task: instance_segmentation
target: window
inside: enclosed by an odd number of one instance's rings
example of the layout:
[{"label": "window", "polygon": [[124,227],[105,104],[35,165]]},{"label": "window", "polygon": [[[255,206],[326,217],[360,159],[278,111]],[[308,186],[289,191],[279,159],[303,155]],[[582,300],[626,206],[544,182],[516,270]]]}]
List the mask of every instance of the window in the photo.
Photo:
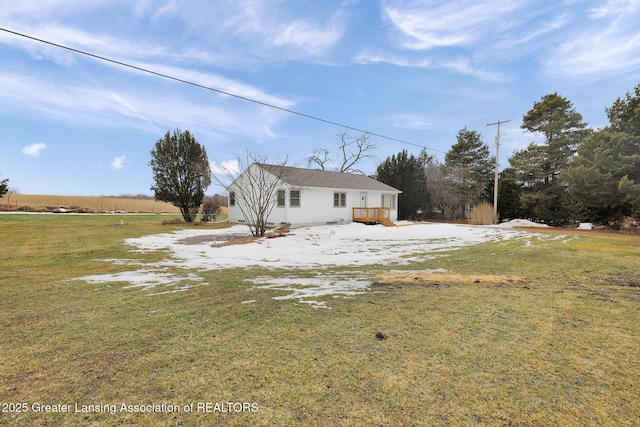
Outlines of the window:
[{"label": "window", "polygon": [[300,190],[291,190],[290,193],[290,206],[293,207],[300,207]]},{"label": "window", "polygon": [[334,199],[333,206],[336,207],[346,207],[346,193],[342,193],[336,192],[334,194]]},{"label": "window", "polygon": [[382,207],[391,208],[389,209],[395,210],[396,208],[396,195],[384,194],[383,193],[381,203]]},{"label": "window", "polygon": [[235,192],[230,192],[229,195],[229,205],[231,206],[235,206],[236,204],[236,196]]},{"label": "window", "polygon": [[285,191],[283,190],[279,190],[277,193],[277,206],[280,207],[284,207],[285,205]]}]

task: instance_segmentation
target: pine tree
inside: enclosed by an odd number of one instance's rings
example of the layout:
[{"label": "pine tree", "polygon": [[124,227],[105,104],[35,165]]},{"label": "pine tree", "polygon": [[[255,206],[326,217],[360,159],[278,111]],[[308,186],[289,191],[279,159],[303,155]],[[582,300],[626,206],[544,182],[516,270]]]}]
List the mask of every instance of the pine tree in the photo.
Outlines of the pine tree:
[{"label": "pine tree", "polygon": [[619,98],[606,111],[610,121],[610,126],[595,133],[578,149],[576,158],[570,168],[565,171],[565,177],[569,185],[569,191],[581,205],[589,209],[595,220],[606,222],[619,219],[623,215],[631,215],[640,211],[640,84],[635,87],[634,94],[627,93],[625,99]]},{"label": "pine tree", "polygon": [[628,92],[623,100],[621,97],[615,100],[611,108],[607,108],[606,111],[611,124],[611,128],[617,131],[623,132],[631,135],[640,136],[640,83],[635,88],[633,94]]},{"label": "pine tree", "polygon": [[456,134],[457,141],[445,155],[445,170],[457,188],[455,189],[461,196],[463,204],[472,204],[488,198],[488,191],[492,178],[494,159],[490,157],[488,145],[482,141],[482,135],[474,130],[469,130],[465,127]]},{"label": "pine tree", "polygon": [[545,183],[559,178],[560,170],[568,165],[577,148],[589,133],[586,129],[587,124],[582,121],[582,116],[576,111],[571,102],[555,93],[541,97],[541,101],[534,103],[533,109],[523,116],[523,123],[521,128],[533,133],[538,133],[544,135],[545,141],[540,154],[539,163],[535,165],[542,175]]},{"label": "pine tree", "polygon": [[424,171],[424,166],[420,159],[412,155],[409,156],[405,149],[397,155],[393,155],[380,164],[377,169],[377,174],[378,180],[402,191],[399,196],[398,205],[398,218],[405,219],[412,217],[420,210],[424,210],[429,200],[429,194],[426,188],[426,183]]},{"label": "pine tree", "polygon": [[640,137],[608,128],[599,131],[586,141],[580,149],[573,165],[566,171],[565,176],[568,183],[570,193],[582,204],[592,210],[596,220],[603,221],[619,219],[619,216],[632,214],[634,209],[640,208]]},{"label": "pine tree", "polygon": [[582,120],[582,116],[576,111],[571,102],[555,93],[542,97],[523,118],[522,128],[533,133],[542,134],[546,141],[542,144],[531,143],[526,149],[514,152],[509,161],[515,172],[515,178],[521,187],[521,206],[525,215],[539,221],[558,224],[574,219],[572,213],[563,208],[569,204],[570,195],[567,194],[566,185],[562,178],[562,171],[570,165],[577,149],[590,132]]}]

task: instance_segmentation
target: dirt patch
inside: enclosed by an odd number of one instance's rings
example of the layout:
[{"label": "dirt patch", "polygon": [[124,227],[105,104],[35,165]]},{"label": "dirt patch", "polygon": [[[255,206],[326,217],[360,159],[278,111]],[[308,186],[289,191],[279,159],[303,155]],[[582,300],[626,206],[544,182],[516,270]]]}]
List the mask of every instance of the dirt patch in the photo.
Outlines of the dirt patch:
[{"label": "dirt patch", "polygon": [[228,242],[242,239],[247,238],[246,234],[207,234],[205,235],[198,235],[185,238],[176,241],[176,243],[181,244],[190,245],[194,245],[212,242],[217,242],[224,243]]},{"label": "dirt patch", "polygon": [[597,275],[592,278],[594,284],[601,286],[619,286],[635,288],[640,288],[640,277],[637,273],[633,272],[622,272],[618,273],[614,273]]},{"label": "dirt patch", "polygon": [[464,275],[452,273],[432,273],[434,272],[420,273],[412,272],[410,273],[382,273],[375,276],[375,282],[382,284],[423,284],[434,285],[446,283],[469,284],[497,284],[524,283],[524,278],[516,276],[496,275]]},{"label": "dirt patch", "polygon": [[283,224],[272,231],[265,233],[265,237],[268,238],[272,238],[283,237],[287,235],[290,231],[290,225],[288,224]]},{"label": "dirt patch", "polygon": [[233,245],[246,244],[254,242],[259,239],[258,237],[250,236],[246,236],[242,237],[236,238],[235,239],[223,242],[217,243],[212,245],[212,247],[221,247]]}]

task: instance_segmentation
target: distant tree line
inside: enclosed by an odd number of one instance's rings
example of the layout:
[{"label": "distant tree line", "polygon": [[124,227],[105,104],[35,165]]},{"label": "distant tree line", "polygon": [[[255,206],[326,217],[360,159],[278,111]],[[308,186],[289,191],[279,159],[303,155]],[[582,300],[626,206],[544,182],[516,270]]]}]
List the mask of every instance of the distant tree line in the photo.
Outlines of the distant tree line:
[{"label": "distant tree line", "polygon": [[[590,129],[570,101],[556,93],[545,95],[523,116],[521,128],[545,139],[542,143],[531,143],[524,149],[514,152],[508,160],[509,166],[500,172],[498,194],[498,213],[501,219],[523,218],[554,225],[588,221],[603,223],[614,223],[626,215],[638,218],[640,211],[640,83],[635,90],[616,100],[611,107],[606,109],[610,124],[601,130]],[[457,141],[446,154],[442,164],[424,151],[416,157],[403,151],[384,160],[377,169],[378,179],[403,191],[399,198],[399,218],[440,215],[448,219],[463,218],[469,206],[493,200],[495,159],[489,155],[489,148],[479,132],[464,127],[456,136]]]}]

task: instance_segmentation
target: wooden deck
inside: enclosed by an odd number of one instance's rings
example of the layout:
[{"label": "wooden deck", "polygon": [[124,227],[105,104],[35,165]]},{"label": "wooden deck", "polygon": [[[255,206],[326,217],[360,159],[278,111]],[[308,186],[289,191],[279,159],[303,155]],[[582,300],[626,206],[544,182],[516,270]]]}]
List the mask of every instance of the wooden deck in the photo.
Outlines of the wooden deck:
[{"label": "wooden deck", "polygon": [[354,207],[352,210],[352,218],[354,222],[359,222],[369,224],[373,224],[378,223],[387,226],[396,226],[390,219],[390,208],[376,207],[370,207],[366,208]]}]

